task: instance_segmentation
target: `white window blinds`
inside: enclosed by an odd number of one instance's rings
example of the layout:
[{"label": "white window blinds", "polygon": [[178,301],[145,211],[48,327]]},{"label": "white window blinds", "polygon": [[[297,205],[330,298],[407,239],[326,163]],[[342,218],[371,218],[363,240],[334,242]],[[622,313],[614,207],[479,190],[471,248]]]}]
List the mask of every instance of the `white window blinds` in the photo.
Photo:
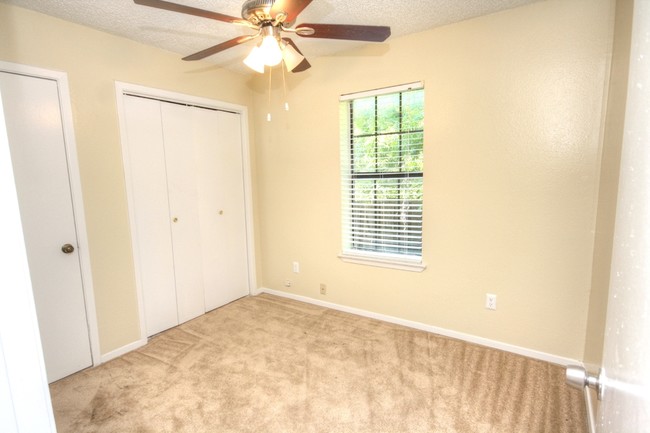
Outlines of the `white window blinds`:
[{"label": "white window blinds", "polygon": [[343,253],[389,259],[420,260],[422,253],[423,147],[424,93],[421,82],[396,87],[341,96],[341,148]]}]

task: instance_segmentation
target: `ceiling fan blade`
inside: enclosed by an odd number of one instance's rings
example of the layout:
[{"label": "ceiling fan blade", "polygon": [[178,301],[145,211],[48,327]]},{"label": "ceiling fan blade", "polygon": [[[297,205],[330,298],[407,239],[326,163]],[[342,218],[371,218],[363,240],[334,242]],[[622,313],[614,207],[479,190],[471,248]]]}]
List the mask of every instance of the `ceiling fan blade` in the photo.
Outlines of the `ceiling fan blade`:
[{"label": "ceiling fan blade", "polygon": [[239,23],[243,21],[242,19],[218,13],[192,7],[169,2],[162,0],[134,0],[135,4],[141,5],[192,15],[232,23]]},{"label": "ceiling fan blade", "polygon": [[[384,42],[391,34],[390,27],[382,26],[347,25],[325,24],[309,24],[305,23],[296,27],[296,31],[299,36],[313,38],[337,39],[376,42]],[[313,29],[313,35],[299,30],[304,29]]]},{"label": "ceiling fan blade", "polygon": [[282,12],[286,13],[287,16],[285,20],[286,23],[293,23],[297,17],[299,13],[303,11],[313,0],[276,0],[271,8],[270,15],[274,18],[278,13]]},{"label": "ceiling fan blade", "polygon": [[[295,68],[290,71],[294,73],[295,73],[304,71],[310,68],[311,66],[309,62],[308,62],[306,58],[304,58],[302,62],[298,64]],[[283,38],[281,39],[290,45],[301,55],[303,55],[301,51],[299,50],[297,46],[291,39],[287,38]]]},{"label": "ceiling fan blade", "polygon": [[245,35],[227,41],[214,46],[208,48],[201,51],[185,57],[181,60],[189,61],[193,61],[202,59],[222,51],[233,47],[238,45],[249,41],[257,37],[257,35]]}]

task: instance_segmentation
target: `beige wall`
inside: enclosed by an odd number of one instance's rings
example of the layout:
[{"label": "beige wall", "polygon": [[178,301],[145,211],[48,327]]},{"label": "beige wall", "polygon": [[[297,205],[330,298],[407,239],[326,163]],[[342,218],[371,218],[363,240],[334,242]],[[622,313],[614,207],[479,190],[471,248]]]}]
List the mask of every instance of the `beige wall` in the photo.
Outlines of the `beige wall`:
[{"label": "beige wall", "polygon": [[[263,260],[261,286],[415,321],[573,359],[583,358],[591,284],[599,181],[601,128],[612,32],[612,1],[547,1],[405,37],[338,56],[313,60],[310,71],[289,77],[288,99],[292,111],[282,112],[283,93],[277,85],[272,96],[273,122],[264,121],[267,104],[263,78],[257,84],[254,119],[259,197],[258,214]],[[340,250],[339,134],[338,99],[340,94],[420,80],[425,82],[425,149],[424,260],[428,266],[422,274],[343,263],[336,257]],[[485,292],[498,294],[498,310],[493,312],[483,308]],[[301,273],[291,273],[291,261],[300,261]],[[327,296],[319,295],[319,282],[328,284]],[[292,280],[292,288],[282,286],[286,279]]]},{"label": "beige wall", "polygon": [[246,85],[246,78],[211,66],[205,63],[182,63],[179,55],[155,49],[121,38],[19,8],[0,4],[0,60],[67,72],[69,81],[88,232],[100,338],[101,353],[105,354],[139,339],[139,327],[133,263],[131,251],[118,123],[116,110],[115,81],[121,81],[220,100],[247,106],[251,105],[252,92]]},{"label": "beige wall", "polygon": [[632,0],[618,0],[616,4],[610,79],[602,154],[599,195],[593,264],[592,287],[590,298],[585,346],[584,361],[594,372],[601,365],[611,264],[621,150],[623,137],[625,109],[628,81],[633,4]]}]

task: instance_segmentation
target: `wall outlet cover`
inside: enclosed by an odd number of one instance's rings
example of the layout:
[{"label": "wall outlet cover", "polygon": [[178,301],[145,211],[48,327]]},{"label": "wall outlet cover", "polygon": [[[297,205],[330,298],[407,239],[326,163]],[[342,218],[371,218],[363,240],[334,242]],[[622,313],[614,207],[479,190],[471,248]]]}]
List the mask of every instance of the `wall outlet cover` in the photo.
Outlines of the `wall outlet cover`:
[{"label": "wall outlet cover", "polygon": [[485,308],[488,309],[492,310],[496,310],[496,300],[497,296],[494,294],[487,293],[486,295]]}]

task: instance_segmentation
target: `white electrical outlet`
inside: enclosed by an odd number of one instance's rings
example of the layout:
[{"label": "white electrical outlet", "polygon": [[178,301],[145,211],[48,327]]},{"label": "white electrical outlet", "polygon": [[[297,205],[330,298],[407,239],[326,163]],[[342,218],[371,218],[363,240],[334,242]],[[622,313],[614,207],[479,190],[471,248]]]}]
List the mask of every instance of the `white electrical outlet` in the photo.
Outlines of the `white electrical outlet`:
[{"label": "white electrical outlet", "polygon": [[497,296],[494,294],[487,293],[486,296],[485,307],[486,309],[495,310],[497,309],[497,303],[496,305],[497,300]]},{"label": "white electrical outlet", "polygon": [[327,289],[326,284],[321,283],[320,286],[320,294],[322,295],[326,295],[327,291]]},{"label": "white electrical outlet", "polygon": [[292,264],[292,269],[294,273],[299,273],[300,271],[300,266],[299,262],[295,261]]}]

